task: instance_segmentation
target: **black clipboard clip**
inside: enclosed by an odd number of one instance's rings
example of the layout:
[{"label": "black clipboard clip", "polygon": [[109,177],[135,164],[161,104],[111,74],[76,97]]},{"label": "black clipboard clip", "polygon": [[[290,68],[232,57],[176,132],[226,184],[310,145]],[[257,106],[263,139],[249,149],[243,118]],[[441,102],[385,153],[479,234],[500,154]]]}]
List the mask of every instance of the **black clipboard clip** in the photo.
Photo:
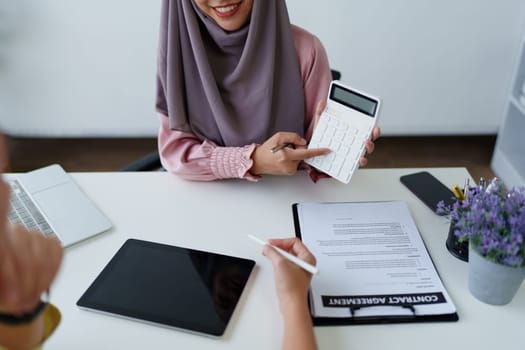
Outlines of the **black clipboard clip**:
[{"label": "black clipboard clip", "polygon": [[399,315],[387,316],[389,318],[393,318],[397,317],[404,318],[415,318],[416,316],[416,310],[414,306],[415,305],[407,304],[401,304],[399,305],[377,305],[355,306],[349,306],[349,308],[350,314],[352,318],[358,317],[369,318],[384,318],[385,316],[360,316],[356,315],[357,311],[363,308],[378,307],[378,306],[385,307],[400,307],[404,309],[407,309],[411,311],[411,315]]}]

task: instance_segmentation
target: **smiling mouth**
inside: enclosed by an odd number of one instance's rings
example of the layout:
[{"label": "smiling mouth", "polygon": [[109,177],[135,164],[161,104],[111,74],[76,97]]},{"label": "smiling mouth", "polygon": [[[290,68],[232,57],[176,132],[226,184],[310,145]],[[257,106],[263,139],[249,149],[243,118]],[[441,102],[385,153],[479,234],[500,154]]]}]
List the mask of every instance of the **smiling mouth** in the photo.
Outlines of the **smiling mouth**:
[{"label": "smiling mouth", "polygon": [[240,1],[239,3],[227,5],[225,6],[215,7],[213,8],[217,15],[217,16],[222,17],[229,17],[235,14],[239,8],[240,4]]}]

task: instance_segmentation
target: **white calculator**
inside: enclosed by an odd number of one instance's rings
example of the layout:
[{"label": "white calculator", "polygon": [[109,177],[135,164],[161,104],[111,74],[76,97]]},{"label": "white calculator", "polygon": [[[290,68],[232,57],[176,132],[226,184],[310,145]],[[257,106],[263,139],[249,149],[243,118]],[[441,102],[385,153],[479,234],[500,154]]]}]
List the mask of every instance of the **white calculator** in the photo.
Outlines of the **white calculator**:
[{"label": "white calculator", "polygon": [[339,81],[331,81],[327,104],[314,131],[308,148],[330,148],[332,152],[326,155],[314,157],[304,161],[309,164],[343,183],[349,183],[354,172],[359,166],[359,160],[365,150],[365,141],[370,138],[373,129],[377,122],[380,104],[380,100],[355,89],[344,85]]}]

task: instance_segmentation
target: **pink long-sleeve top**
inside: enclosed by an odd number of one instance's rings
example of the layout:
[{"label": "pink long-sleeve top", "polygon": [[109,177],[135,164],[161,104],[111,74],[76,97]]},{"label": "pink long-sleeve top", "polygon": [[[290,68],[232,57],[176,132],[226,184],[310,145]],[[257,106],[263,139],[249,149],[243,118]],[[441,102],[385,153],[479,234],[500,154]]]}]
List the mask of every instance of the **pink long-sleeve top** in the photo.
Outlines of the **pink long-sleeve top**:
[{"label": "pink long-sleeve top", "polygon": [[[160,126],[158,138],[159,153],[163,167],[168,171],[189,180],[206,181],[229,178],[242,178],[256,182],[261,176],[252,175],[249,171],[253,164],[251,156],[257,145],[253,144],[242,147],[221,147],[208,140],[201,141],[193,133],[170,129],[167,116],[159,113]],[[318,102],[326,98],[331,78],[331,74],[326,53],[319,39],[302,28],[292,25],[292,31],[299,62],[305,97],[305,138],[310,141],[315,125],[315,110]]]}]

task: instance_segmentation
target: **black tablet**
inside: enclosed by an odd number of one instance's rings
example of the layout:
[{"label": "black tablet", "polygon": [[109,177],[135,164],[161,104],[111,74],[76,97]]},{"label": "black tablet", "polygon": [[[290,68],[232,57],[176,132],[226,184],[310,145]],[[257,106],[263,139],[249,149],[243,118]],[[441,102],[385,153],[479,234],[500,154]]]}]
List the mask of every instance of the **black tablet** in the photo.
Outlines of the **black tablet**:
[{"label": "black tablet", "polygon": [[222,336],[245,287],[255,262],[247,259],[133,239],[128,239],[78,301],[77,305],[83,308],[156,324],[213,336]]}]

